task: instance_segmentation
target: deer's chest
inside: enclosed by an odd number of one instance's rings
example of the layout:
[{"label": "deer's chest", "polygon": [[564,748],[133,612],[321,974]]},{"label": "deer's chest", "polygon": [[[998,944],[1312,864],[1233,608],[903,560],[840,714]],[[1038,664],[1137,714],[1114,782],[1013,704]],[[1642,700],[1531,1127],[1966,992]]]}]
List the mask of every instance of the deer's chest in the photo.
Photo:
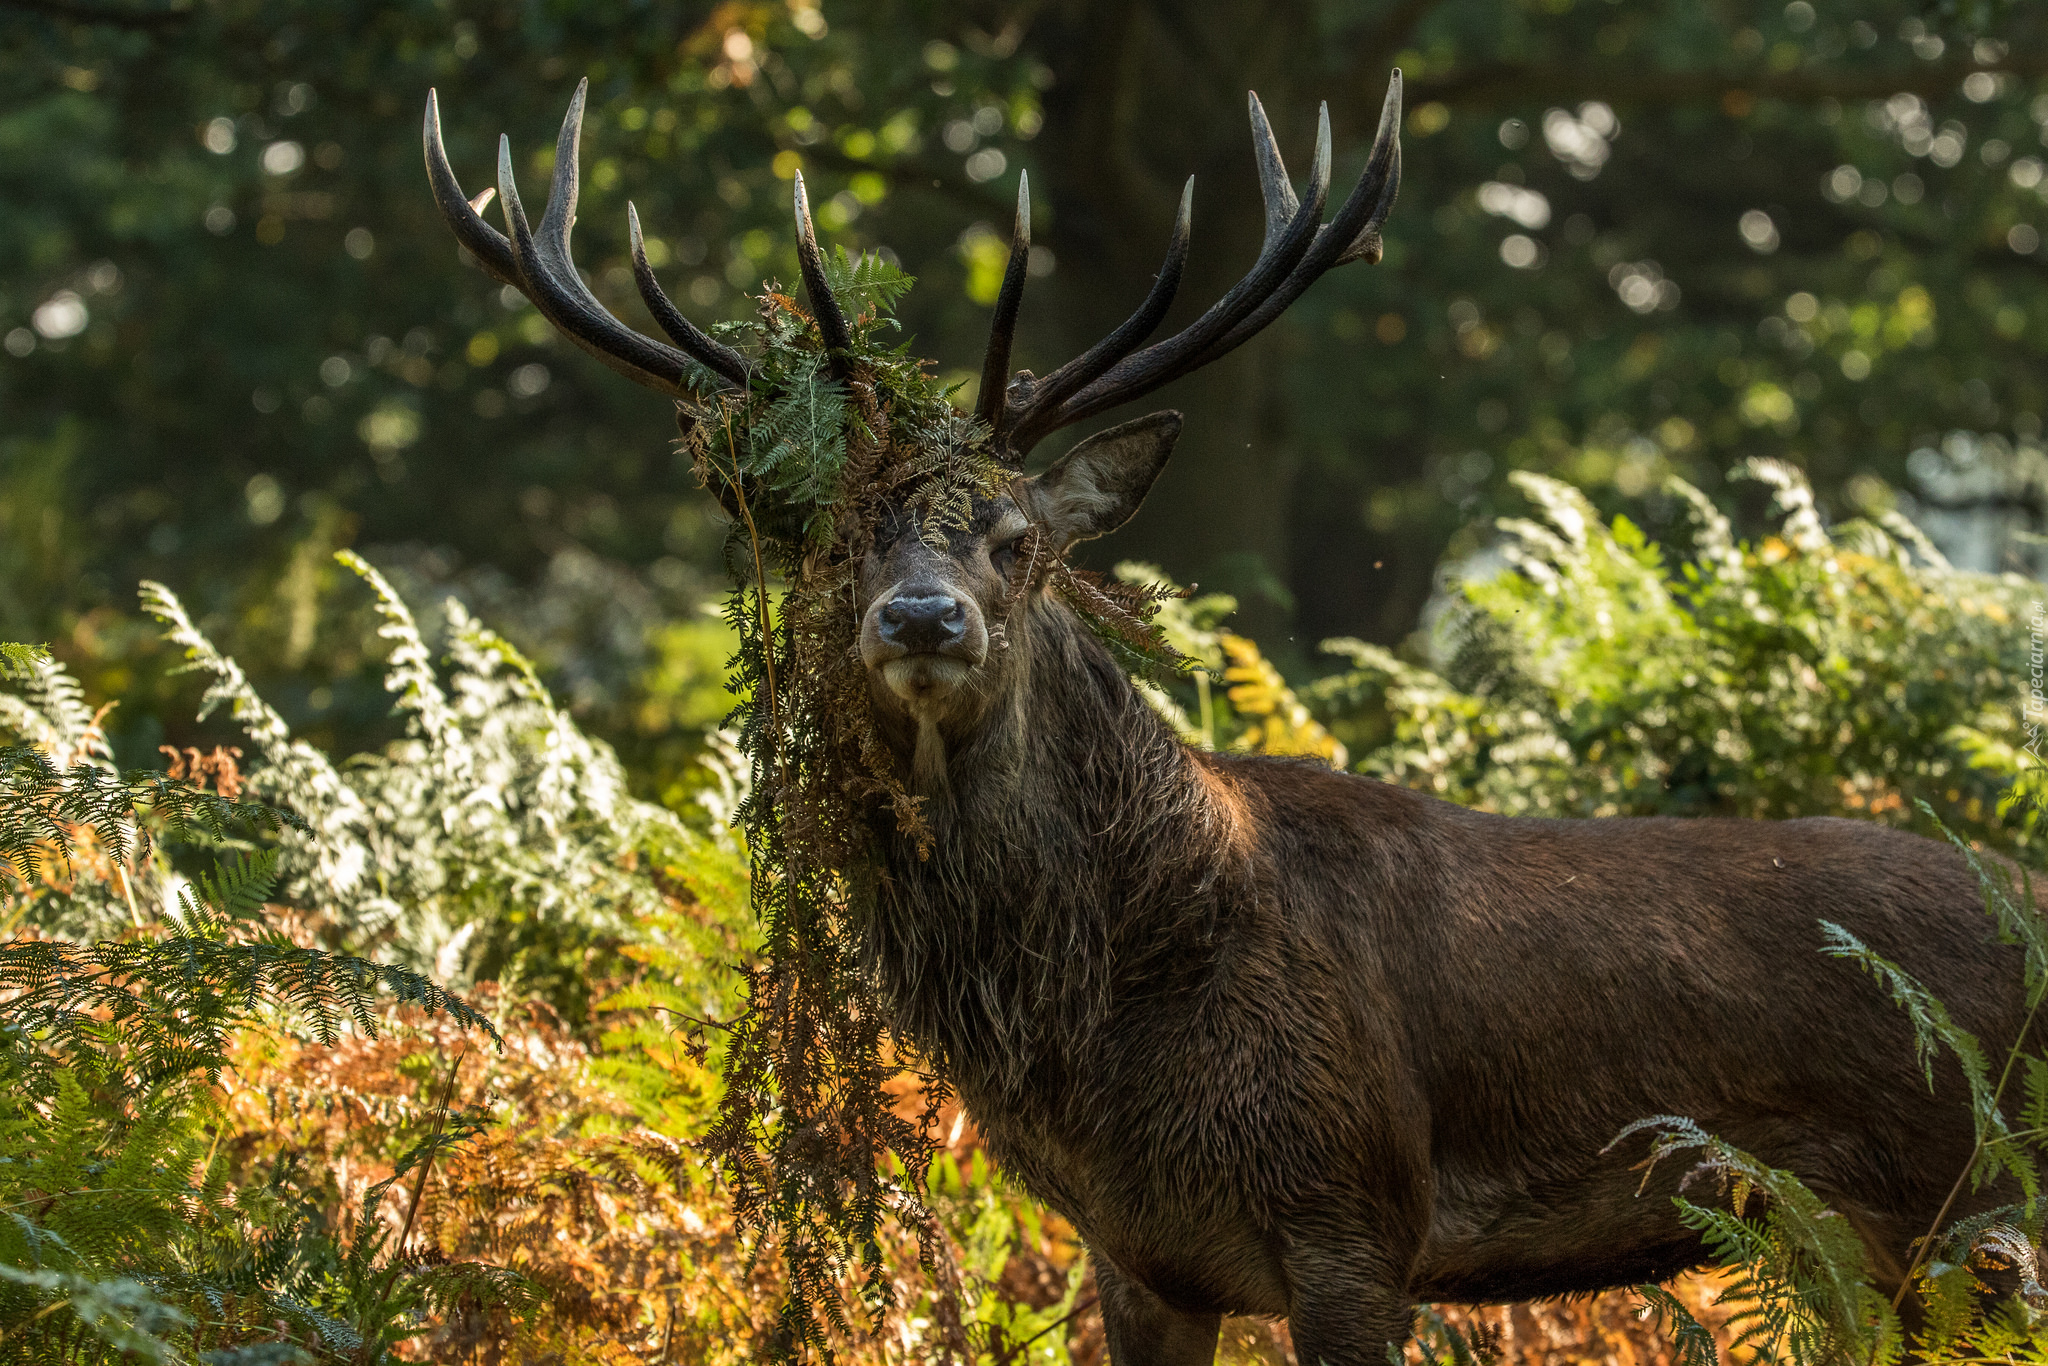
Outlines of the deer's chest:
[{"label": "deer's chest", "polygon": [[1176,1136],[1130,1122],[1132,1116],[1097,1113],[1095,1123],[1076,1110],[1066,1122],[1044,1112],[1026,1116],[991,1112],[980,1122],[985,1140],[1003,1168],[1036,1197],[1072,1222],[1093,1255],[1104,1258],[1174,1307],[1194,1312],[1285,1314],[1288,1300],[1277,1238],[1244,1179],[1246,1172],[1207,1145],[1186,1143],[1186,1129]]}]

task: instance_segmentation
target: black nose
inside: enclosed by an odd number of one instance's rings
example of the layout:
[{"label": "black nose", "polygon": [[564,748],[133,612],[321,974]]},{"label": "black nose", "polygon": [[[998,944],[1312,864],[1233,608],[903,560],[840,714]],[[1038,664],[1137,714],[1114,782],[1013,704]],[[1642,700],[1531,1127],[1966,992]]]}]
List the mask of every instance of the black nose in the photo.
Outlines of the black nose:
[{"label": "black nose", "polygon": [[964,637],[966,616],[963,604],[950,595],[938,594],[899,595],[885,605],[880,614],[880,635],[886,641],[900,646],[913,653],[938,651]]}]

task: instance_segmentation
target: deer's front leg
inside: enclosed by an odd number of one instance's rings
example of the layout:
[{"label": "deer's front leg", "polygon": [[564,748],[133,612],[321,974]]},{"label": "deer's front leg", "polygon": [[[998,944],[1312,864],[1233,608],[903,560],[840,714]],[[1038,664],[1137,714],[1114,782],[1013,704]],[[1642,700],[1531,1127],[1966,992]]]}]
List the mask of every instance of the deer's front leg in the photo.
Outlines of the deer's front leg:
[{"label": "deer's front leg", "polygon": [[1353,1285],[1336,1294],[1326,1293],[1328,1286],[1300,1292],[1287,1320],[1297,1360],[1303,1366],[1388,1366],[1389,1360],[1397,1360],[1412,1331],[1414,1304],[1404,1292],[1385,1287]]},{"label": "deer's front leg", "polygon": [[1373,1220],[1363,1216],[1349,1228],[1334,1220],[1319,1220],[1294,1228],[1294,1240],[1283,1259],[1290,1290],[1289,1328],[1299,1366],[1386,1366],[1398,1358],[1413,1330],[1414,1300],[1405,1288],[1414,1258],[1407,1238],[1387,1237],[1371,1231]]},{"label": "deer's front leg", "polygon": [[1104,1257],[1095,1257],[1095,1276],[1110,1366],[1210,1366],[1214,1359],[1222,1315],[1218,1314],[1191,1314],[1173,1309],[1140,1284],[1122,1275]]}]

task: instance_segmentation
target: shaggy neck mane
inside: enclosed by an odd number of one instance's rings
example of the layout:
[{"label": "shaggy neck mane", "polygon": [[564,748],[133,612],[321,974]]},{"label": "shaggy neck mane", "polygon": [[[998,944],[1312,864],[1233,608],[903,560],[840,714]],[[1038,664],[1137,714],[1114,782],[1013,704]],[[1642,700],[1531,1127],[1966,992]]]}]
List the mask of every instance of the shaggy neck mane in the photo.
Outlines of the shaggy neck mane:
[{"label": "shaggy neck mane", "polygon": [[[886,840],[889,868],[869,942],[873,965],[908,1034],[943,1059],[962,1093],[978,1111],[1009,1097],[1047,1097],[1083,1056],[1118,996],[1172,963],[1175,972],[1193,969],[1215,952],[1217,894],[1241,856],[1230,802],[1204,759],[1180,742],[1104,649],[1064,606],[1047,601],[1030,614],[1030,638],[1013,641],[1012,674],[976,730],[944,736],[943,779],[919,773],[934,848],[926,860],[893,832]],[[919,741],[917,768],[926,770],[932,736]]]}]

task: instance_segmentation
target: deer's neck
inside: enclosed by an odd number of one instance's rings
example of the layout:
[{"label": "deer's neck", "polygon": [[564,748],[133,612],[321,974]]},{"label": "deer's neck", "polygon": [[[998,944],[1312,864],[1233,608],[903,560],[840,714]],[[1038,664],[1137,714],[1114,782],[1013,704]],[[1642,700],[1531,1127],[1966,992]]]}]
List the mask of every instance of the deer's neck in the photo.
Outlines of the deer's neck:
[{"label": "deer's neck", "polygon": [[1076,1061],[1146,965],[1169,960],[1185,971],[1214,949],[1217,904],[1239,856],[1233,827],[1241,823],[1218,782],[1142,698],[1103,648],[1063,610],[1035,621],[1032,677],[1013,680],[995,714],[969,735],[925,738],[946,744],[944,755],[919,754],[917,766],[934,843],[927,859],[901,838],[889,839],[891,865],[870,941],[876,968],[910,1036],[940,1052],[966,1095],[1042,1092]]}]

